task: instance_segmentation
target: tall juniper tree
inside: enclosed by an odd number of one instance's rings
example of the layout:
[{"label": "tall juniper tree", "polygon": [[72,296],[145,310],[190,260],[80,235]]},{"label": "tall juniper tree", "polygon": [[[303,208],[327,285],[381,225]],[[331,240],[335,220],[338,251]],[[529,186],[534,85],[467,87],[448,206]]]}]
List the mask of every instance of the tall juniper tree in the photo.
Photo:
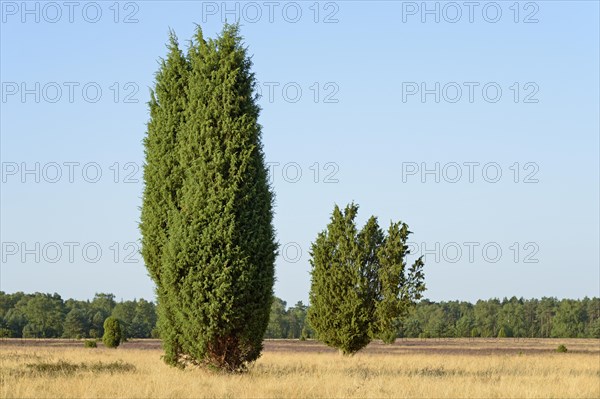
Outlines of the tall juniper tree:
[{"label": "tall juniper tree", "polygon": [[159,260],[155,271],[149,266],[158,288],[161,338],[165,341],[165,360],[172,365],[201,364],[232,371],[240,370],[260,356],[273,295],[274,265],[277,248],[272,221],[273,196],[269,187],[261,140],[261,127],[257,121],[259,113],[251,61],[244,46],[237,26],[226,25],[218,39],[205,41],[199,27],[187,55],[187,81],[184,92],[185,108],[177,113],[181,122],[176,133],[176,147],[165,156],[176,159],[173,179],[180,183],[172,193],[172,205],[166,200],[158,212],[165,222],[154,228],[166,228],[165,241],[160,241]]},{"label": "tall juniper tree", "polygon": [[178,154],[178,138],[184,125],[187,102],[187,92],[189,69],[189,64],[179,47],[175,34],[171,31],[169,35],[168,54],[166,59],[161,61],[155,77],[155,86],[149,102],[150,118],[147,129],[147,134],[144,140],[146,161],[144,171],[145,186],[141,213],[142,253],[147,269],[156,286],[159,319],[158,326],[166,354],[165,358],[169,361],[180,351],[180,346],[177,342],[178,335],[173,311],[170,306],[171,301],[162,281],[164,269],[163,259],[170,232],[170,219],[178,210],[178,198],[182,183],[182,174]]},{"label": "tall juniper tree", "polygon": [[381,230],[375,217],[371,217],[359,232],[356,227],[355,220],[358,210],[357,204],[349,204],[343,212],[336,204],[327,228],[319,234],[311,249],[312,278],[310,296],[311,305],[308,312],[308,321],[317,333],[317,338],[328,345],[337,348],[344,354],[353,354],[368,344],[373,337],[381,337],[387,342],[393,342],[396,336],[397,321],[406,313],[410,305],[420,298],[424,289],[423,260],[418,258],[410,268],[406,268],[405,256],[410,253],[405,241],[410,233],[406,224],[392,223],[386,236]]}]

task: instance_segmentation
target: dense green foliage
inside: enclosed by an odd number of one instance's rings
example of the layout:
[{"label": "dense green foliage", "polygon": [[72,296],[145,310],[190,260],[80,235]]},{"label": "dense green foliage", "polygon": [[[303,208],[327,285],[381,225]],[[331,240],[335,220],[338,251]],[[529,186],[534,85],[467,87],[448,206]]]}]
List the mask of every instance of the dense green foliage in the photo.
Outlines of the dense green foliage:
[{"label": "dense green foliage", "polygon": [[140,227],[143,237],[142,255],[156,285],[159,316],[158,328],[165,348],[165,361],[171,365],[202,364],[232,371],[242,369],[260,356],[273,295],[274,265],[277,248],[272,222],[273,197],[268,183],[258,119],[259,111],[251,62],[236,25],[226,25],[218,39],[205,41],[199,27],[184,58],[172,33],[167,59],[161,63],[150,105],[151,117],[145,142],[146,166],[144,171],[145,185]]},{"label": "dense green foliage", "polygon": [[437,303],[424,300],[417,305],[404,320],[398,332],[401,337],[441,338],[446,337],[479,337],[494,338],[503,335],[507,337],[568,338],[600,338],[600,298],[585,298],[581,300],[547,298],[526,300],[513,297],[501,301],[497,299],[479,300],[475,304],[455,301]]},{"label": "dense green foliage", "polygon": [[94,340],[85,340],[84,343],[84,347],[87,348],[97,348],[97,342]]},{"label": "dense green foliage", "polygon": [[19,292],[12,294],[6,294],[0,291],[0,335],[8,337],[39,338],[99,338],[103,336],[104,328],[103,324],[106,318],[112,315],[120,320],[128,337],[147,338],[151,337],[156,324],[156,312],[154,304],[143,299],[116,303],[112,294],[96,294],[92,301],[82,301],[71,299],[65,301],[57,294],[26,294]]},{"label": "dense green foliage", "polygon": [[102,339],[104,345],[109,348],[115,348],[119,346],[123,338],[122,333],[122,328],[121,324],[117,318],[110,316],[105,320],[103,325],[104,329],[104,333]]},{"label": "dense green foliage", "polygon": [[161,61],[160,68],[155,77],[155,87],[151,94],[149,105],[150,111],[150,119],[144,141],[146,163],[144,169],[144,178],[145,186],[141,211],[140,230],[142,234],[142,255],[150,276],[154,280],[156,287],[159,321],[158,327],[162,332],[166,358],[172,360],[181,349],[177,341],[179,333],[171,300],[163,282],[165,278],[164,255],[169,239],[169,227],[172,223],[173,215],[178,212],[178,197],[182,186],[183,174],[179,161],[177,142],[179,134],[185,123],[185,111],[187,103],[187,92],[189,69],[189,64],[179,48],[175,35],[171,31],[167,59]]},{"label": "dense green foliage", "polygon": [[388,343],[395,340],[398,323],[414,301],[419,299],[424,288],[421,257],[408,269],[404,258],[409,252],[406,241],[410,233],[406,224],[392,222],[386,236],[380,228],[375,217],[370,218],[359,232],[354,221],[359,207],[351,203],[343,211],[336,205],[326,230],[320,233],[311,248],[312,281],[310,295],[311,307],[308,313],[308,319],[319,340],[338,349],[345,354],[352,354],[364,347],[375,337],[382,337]]},{"label": "dense green foliage", "polygon": [[[502,327],[507,337],[538,338],[600,338],[600,298],[586,298],[579,300],[545,297],[540,299],[513,298],[481,300],[474,304],[460,301],[436,302],[422,300],[400,321],[397,336],[409,338],[498,337]],[[112,311],[122,305],[126,308],[136,308],[135,317],[128,316],[130,325],[135,326],[127,336],[131,338],[150,338],[148,331],[155,331],[156,313],[154,304],[143,299],[116,303],[106,300],[115,297],[111,294],[97,294],[93,301],[62,300],[58,294],[24,294],[20,292],[9,294],[0,291],[0,337],[36,337],[23,335],[23,331],[33,331],[32,327],[24,328],[32,320],[40,320],[33,307],[24,306],[33,297],[42,298],[43,308],[58,303],[60,315],[52,319],[47,331],[53,334],[36,336],[39,338],[93,338],[97,336],[92,320],[102,304],[113,306],[108,314],[118,318]],[[309,307],[300,302],[288,308],[285,301],[275,297],[271,307],[270,320],[265,336],[271,338],[314,338],[314,332],[305,320]],[[67,335],[65,325],[68,314],[75,308],[85,315],[82,326],[83,335]],[[120,319],[121,323],[127,325],[127,321]]]}]

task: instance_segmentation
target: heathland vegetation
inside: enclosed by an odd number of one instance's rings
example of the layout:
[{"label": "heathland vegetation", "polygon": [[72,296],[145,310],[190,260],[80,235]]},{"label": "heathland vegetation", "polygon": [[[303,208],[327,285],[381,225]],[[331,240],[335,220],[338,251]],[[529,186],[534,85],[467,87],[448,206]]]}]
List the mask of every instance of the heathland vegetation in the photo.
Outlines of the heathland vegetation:
[{"label": "heathland vegetation", "polygon": [[[142,349],[149,340],[124,342],[117,350],[104,348],[88,349],[76,342],[70,344],[32,340],[0,340],[0,374],[2,378],[0,397],[13,398],[112,398],[134,397],[155,398],[392,398],[598,398],[600,394],[598,357],[600,352],[597,340],[573,339],[470,339],[406,339],[389,346],[375,341],[354,356],[341,356],[332,349],[313,341],[266,341],[262,357],[250,366],[247,374],[216,373],[201,369],[180,370],[166,365],[160,359],[162,352],[157,341],[151,348]],[[555,350],[559,344],[566,344],[568,353],[560,353]]]},{"label": "heathland vegetation", "polygon": [[156,302],[140,299],[117,302],[113,294],[99,293],[91,300],[63,300],[59,294],[0,293],[0,397],[227,397],[476,397],[517,398],[562,397],[600,397],[599,375],[600,299],[512,298],[480,300],[475,303],[453,301],[436,303],[422,298],[425,287],[422,257],[409,264],[408,224],[394,221],[383,231],[373,215],[361,229],[354,224],[359,205],[335,206],[329,223],[311,245],[311,272],[310,307],[300,302],[291,307],[273,295],[278,244],[273,223],[275,194],[267,176],[252,59],[236,25],[227,24],[215,39],[205,39],[199,26],[184,52],[171,31],[165,59],[160,60],[148,104],[150,116],[144,141],[144,188],[140,220],[143,260],[156,289]]}]

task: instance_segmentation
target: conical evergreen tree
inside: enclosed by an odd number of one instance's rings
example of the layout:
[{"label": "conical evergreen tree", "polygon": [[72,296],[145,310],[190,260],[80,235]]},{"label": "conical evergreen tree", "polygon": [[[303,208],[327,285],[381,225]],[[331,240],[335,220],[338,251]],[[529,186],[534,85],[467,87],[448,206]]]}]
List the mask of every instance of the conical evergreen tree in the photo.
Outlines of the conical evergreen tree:
[{"label": "conical evergreen tree", "polygon": [[371,217],[358,233],[354,222],[359,206],[350,203],[343,212],[336,204],[328,228],[319,234],[311,249],[312,277],[308,321],[317,333],[317,338],[328,345],[337,348],[344,354],[353,354],[368,344],[373,337],[381,337],[387,342],[394,342],[396,335],[397,322],[408,310],[410,305],[419,299],[424,288],[421,257],[406,271],[404,258],[409,252],[405,242],[410,232],[405,224],[392,223],[386,237],[381,230],[375,217]]},{"label": "conical evergreen tree", "polygon": [[364,293],[369,290],[365,286],[361,272],[361,256],[355,223],[358,206],[351,203],[342,212],[336,204],[328,228],[319,234],[311,249],[312,280],[308,320],[317,333],[317,338],[326,344],[339,349],[343,354],[350,354],[359,350],[370,342],[369,327],[372,316],[369,300]]},{"label": "conical evergreen tree", "polygon": [[171,31],[169,36],[168,53],[166,60],[161,60],[159,69],[155,77],[155,88],[151,93],[151,98],[149,103],[150,117],[144,142],[146,160],[144,170],[145,187],[141,212],[142,254],[149,273],[156,285],[159,318],[158,325],[166,353],[166,359],[170,359],[180,350],[176,342],[177,332],[175,328],[174,314],[170,307],[167,293],[162,282],[163,256],[169,237],[170,214],[178,211],[178,197],[182,184],[182,170],[179,164],[178,149],[178,139],[185,121],[185,116],[189,68],[187,61],[179,48],[175,34]]},{"label": "conical evergreen tree", "polygon": [[186,122],[178,141],[178,154],[184,174],[178,212],[173,212],[169,227],[168,245],[163,264],[161,281],[174,311],[177,334],[176,352],[166,360],[173,364],[202,364],[233,371],[242,369],[261,355],[263,336],[267,327],[273,292],[275,259],[277,249],[272,222],[273,197],[269,186],[261,141],[261,128],[257,121],[259,110],[255,93],[255,78],[237,26],[227,25],[216,40],[204,41],[199,28],[188,57],[191,65],[187,99]]}]

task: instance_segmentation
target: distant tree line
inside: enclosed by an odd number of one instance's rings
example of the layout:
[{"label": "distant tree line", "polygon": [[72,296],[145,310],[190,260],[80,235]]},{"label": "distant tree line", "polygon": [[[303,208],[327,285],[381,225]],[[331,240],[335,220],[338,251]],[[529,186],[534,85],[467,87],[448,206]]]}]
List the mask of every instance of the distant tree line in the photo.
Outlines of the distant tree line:
[{"label": "distant tree line", "polygon": [[[539,299],[513,298],[481,300],[474,303],[454,301],[444,302],[433,302],[426,299],[419,302],[398,324],[398,337],[413,338],[491,337],[570,338],[600,338],[600,298],[586,298],[579,300],[546,297]],[[143,299],[116,302],[113,294],[98,293],[90,302],[71,299],[64,300],[57,294],[25,294],[21,292],[9,294],[0,291],[0,337],[29,338],[101,338],[104,333],[104,322],[109,315],[118,319],[124,327],[126,338],[145,338],[156,337],[156,309],[154,303]],[[290,307],[282,299],[274,298],[265,338],[283,338],[298,339],[315,338],[315,333],[306,320],[308,308],[301,301]]]},{"label": "distant tree line", "polygon": [[97,293],[91,302],[71,299],[63,300],[60,295],[39,293],[27,294],[20,292],[9,294],[0,291],[0,337],[31,338],[102,338],[104,331],[104,322],[110,316],[118,319],[123,327],[125,337],[148,338],[153,336],[157,319],[156,314],[155,304],[144,299],[116,302],[113,294]]},{"label": "distant tree line", "polygon": [[480,300],[475,303],[453,301],[436,303],[426,300],[419,302],[402,322],[398,335],[402,337],[442,338],[447,337],[501,337],[544,338],[600,338],[600,298],[586,298],[581,300],[565,299],[559,300],[552,297],[544,297],[540,299],[527,299],[512,297],[512,298]]},{"label": "distant tree line", "polygon": [[297,302],[295,305],[286,309],[287,302],[279,298],[274,297],[271,309],[269,323],[265,334],[265,338],[277,338],[304,339],[314,337],[314,332],[306,321],[308,306],[304,305],[302,301]]},{"label": "distant tree line", "polygon": [[[426,299],[419,302],[398,324],[397,337],[404,338],[514,337],[547,338],[600,338],[600,298],[585,298],[580,300],[566,299],[559,300],[550,296],[539,299],[513,298],[481,300],[474,303],[454,301],[444,302],[433,302]],[[286,302],[276,298],[272,307],[270,321],[266,338],[312,338],[315,334],[308,324],[304,322],[308,307],[299,302],[286,310]]]}]

